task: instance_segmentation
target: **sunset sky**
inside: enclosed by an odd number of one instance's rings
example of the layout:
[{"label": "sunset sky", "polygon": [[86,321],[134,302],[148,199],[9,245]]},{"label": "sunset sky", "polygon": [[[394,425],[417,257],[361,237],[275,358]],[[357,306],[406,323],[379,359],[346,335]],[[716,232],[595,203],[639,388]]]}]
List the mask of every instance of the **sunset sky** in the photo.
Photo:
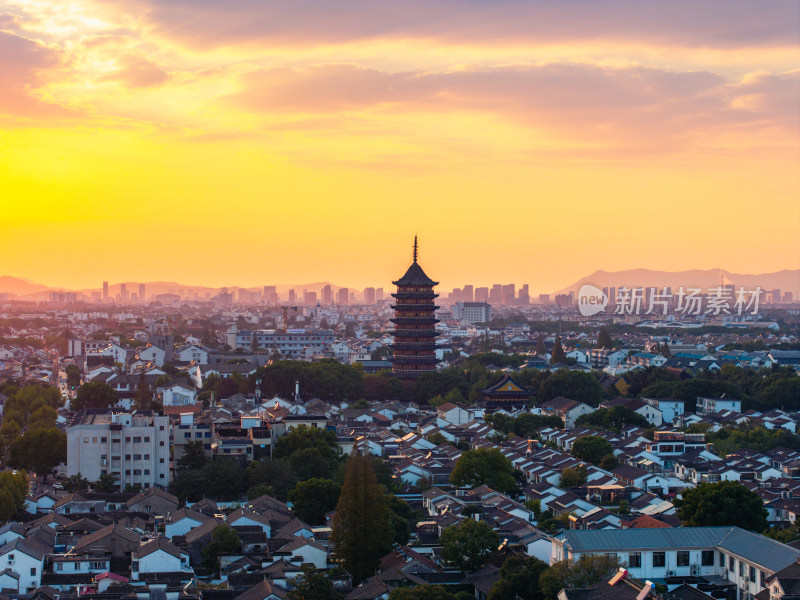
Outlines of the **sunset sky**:
[{"label": "sunset sky", "polygon": [[553,292],[596,270],[720,268],[753,274],[800,266],[800,1],[650,1],[363,0],[10,0],[0,2],[0,272],[53,286],[98,287],[101,282],[167,280],[216,286],[327,281],[348,287],[385,286],[408,267],[414,233],[420,236],[421,264],[444,287],[501,282],[530,283],[532,292]]}]

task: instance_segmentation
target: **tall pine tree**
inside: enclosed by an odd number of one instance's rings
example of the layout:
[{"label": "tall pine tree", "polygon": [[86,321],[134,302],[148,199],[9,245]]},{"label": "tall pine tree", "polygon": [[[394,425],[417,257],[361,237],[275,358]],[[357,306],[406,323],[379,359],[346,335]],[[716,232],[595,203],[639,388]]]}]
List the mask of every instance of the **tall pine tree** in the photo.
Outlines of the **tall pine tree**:
[{"label": "tall pine tree", "polygon": [[353,584],[356,585],[374,573],[382,556],[391,549],[392,535],[391,524],[391,514],[383,499],[383,494],[379,486],[367,451],[355,446],[348,461],[344,482],[333,522],[332,539],[336,556],[341,560],[342,565],[353,577]]},{"label": "tall pine tree", "polygon": [[535,355],[544,356],[547,352],[547,348],[544,341],[544,336],[540,335],[534,350]]},{"label": "tall pine tree", "polygon": [[566,363],[567,358],[561,343],[560,336],[557,335],[554,343],[551,358],[550,364],[552,365],[560,363]]},{"label": "tall pine tree", "polygon": [[598,334],[596,343],[598,348],[604,348],[609,349],[613,348],[613,342],[609,333],[606,328],[601,328]]}]

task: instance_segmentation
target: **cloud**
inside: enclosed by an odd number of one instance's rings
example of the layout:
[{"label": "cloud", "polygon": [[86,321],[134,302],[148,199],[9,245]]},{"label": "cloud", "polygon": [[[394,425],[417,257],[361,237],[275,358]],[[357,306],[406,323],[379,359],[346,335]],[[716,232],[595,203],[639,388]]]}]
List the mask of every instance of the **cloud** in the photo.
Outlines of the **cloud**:
[{"label": "cloud", "polygon": [[129,55],[123,55],[116,61],[119,68],[114,72],[100,77],[98,81],[118,81],[131,88],[151,87],[160,85],[165,83],[169,78],[168,74],[156,63],[142,57],[128,54]]},{"label": "cloud", "polygon": [[[762,3],[749,0],[672,0],[668,2],[633,0],[541,0],[533,1],[511,0],[411,0],[401,3],[370,0],[345,0],[338,2],[323,0],[232,0],[222,3],[210,0],[136,0],[135,10],[143,12],[156,29],[189,45],[204,48],[260,41],[282,45],[333,44],[379,38],[402,40],[427,39],[450,43],[481,44],[485,43],[514,44],[569,43],[597,40],[702,47],[783,46],[796,45],[800,5],[794,0],[772,0],[767,10]],[[133,0],[105,0],[119,6],[130,6]]]},{"label": "cloud", "polygon": [[226,102],[239,109],[264,113],[301,113],[321,115],[365,111],[374,113],[376,119],[414,112],[470,111],[488,114],[541,130],[554,130],[568,135],[570,139],[656,148],[669,151],[707,131],[727,126],[752,127],[791,122],[800,96],[797,74],[752,76],[736,83],[710,72],[676,72],[644,67],[611,68],[582,64],[528,65],[488,69],[469,69],[439,73],[413,72],[390,73],[347,64],[334,64],[303,68],[278,68],[258,70],[241,78],[244,90],[227,98]]},{"label": "cloud", "polygon": [[51,116],[67,114],[66,110],[58,105],[45,102],[30,93],[41,81],[40,75],[42,71],[58,67],[61,61],[61,56],[57,50],[6,31],[0,31],[0,104],[0,114],[26,117],[41,116]]}]

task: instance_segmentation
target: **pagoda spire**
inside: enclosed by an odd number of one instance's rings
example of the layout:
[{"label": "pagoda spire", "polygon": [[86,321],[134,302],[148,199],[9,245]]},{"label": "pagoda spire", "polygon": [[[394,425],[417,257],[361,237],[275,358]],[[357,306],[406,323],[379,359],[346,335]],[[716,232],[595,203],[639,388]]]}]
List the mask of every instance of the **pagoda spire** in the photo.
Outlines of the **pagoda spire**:
[{"label": "pagoda spire", "polygon": [[417,264],[418,250],[417,236],[416,234],[414,239],[413,256],[413,262]]}]

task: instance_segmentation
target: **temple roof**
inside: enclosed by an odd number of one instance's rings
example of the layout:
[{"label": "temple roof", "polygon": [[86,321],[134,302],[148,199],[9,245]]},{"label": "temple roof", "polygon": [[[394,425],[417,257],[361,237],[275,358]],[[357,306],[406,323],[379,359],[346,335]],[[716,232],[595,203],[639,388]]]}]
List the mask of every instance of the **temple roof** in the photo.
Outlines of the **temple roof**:
[{"label": "temple roof", "polygon": [[435,286],[439,283],[430,279],[424,272],[417,261],[418,251],[417,237],[415,236],[414,240],[413,255],[413,262],[406,272],[403,277],[396,281],[391,282],[395,285],[400,286]]},{"label": "temple roof", "polygon": [[418,263],[413,262],[401,279],[391,282],[395,285],[400,286],[412,285],[421,286],[435,286],[439,283],[430,279],[424,272]]}]

